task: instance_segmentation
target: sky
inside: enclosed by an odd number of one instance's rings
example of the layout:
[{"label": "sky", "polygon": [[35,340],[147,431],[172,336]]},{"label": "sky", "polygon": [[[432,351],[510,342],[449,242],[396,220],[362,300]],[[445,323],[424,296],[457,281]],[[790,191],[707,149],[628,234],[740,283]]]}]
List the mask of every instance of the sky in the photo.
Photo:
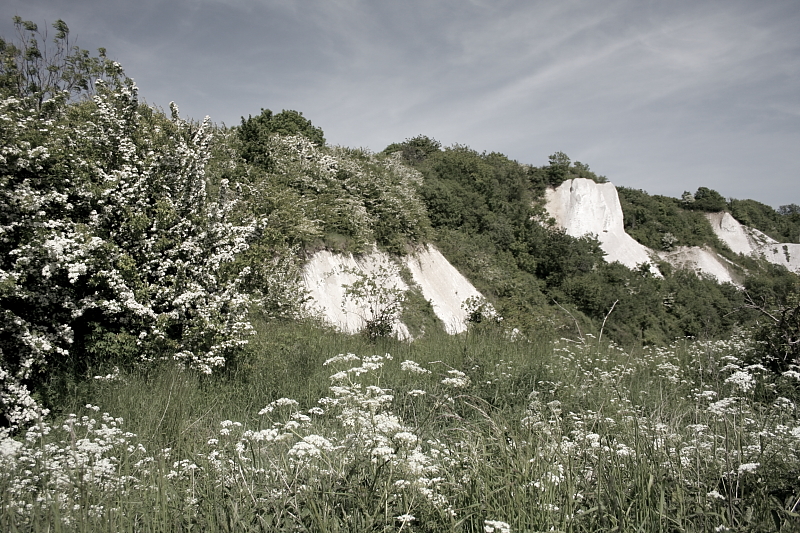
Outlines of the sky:
[{"label": "sky", "polygon": [[15,35],[12,20],[15,14],[44,28],[61,18],[69,25],[72,43],[91,51],[103,46],[135,81],[145,102],[165,108],[174,100],[183,116],[233,125],[265,108],[298,110],[324,131],[327,143],[380,151],[389,144],[423,134],[446,145],[466,145],[480,152],[499,152],[524,164],[547,165],[549,155],[560,150],[617,185],[675,197],[704,185],[730,198],[754,199],[775,207],[800,202],[800,3],[796,0],[672,0],[544,1],[518,0],[4,0],[0,9],[0,32],[7,40]]}]

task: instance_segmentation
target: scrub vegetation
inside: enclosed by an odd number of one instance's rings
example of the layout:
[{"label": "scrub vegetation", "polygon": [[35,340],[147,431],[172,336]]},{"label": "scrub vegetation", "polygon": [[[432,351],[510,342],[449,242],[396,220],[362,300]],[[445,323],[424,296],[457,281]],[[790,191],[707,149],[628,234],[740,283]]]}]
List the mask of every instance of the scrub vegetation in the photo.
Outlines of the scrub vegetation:
[{"label": "scrub vegetation", "polygon": [[[660,265],[665,278],[605,261],[596,238],[572,238],[555,227],[542,208],[544,189],[576,177],[607,181],[559,151],[542,168],[420,136],[390,146],[380,153],[327,145],[323,131],[297,111],[262,111],[232,128],[182,118],[173,103],[168,112],[141,103],[134,83],[100,50],[97,55],[70,46],[68,25],[57,20],[52,41],[33,23],[16,17],[17,40],[0,40],[0,477],[0,528],[4,531],[711,531],[800,531],[800,362],[798,276],[783,268],[739,257],[744,289]],[[319,249],[360,253],[374,246],[399,256],[432,242],[486,297],[466,303],[470,323],[466,334],[448,337],[418,292],[399,293],[368,277],[348,287],[348,297],[371,303],[365,335],[348,336],[329,329],[310,315],[300,280],[304,258]],[[679,200],[620,189],[627,231],[653,248],[698,244],[720,247],[702,213],[727,209],[738,219],[789,243],[798,240],[798,206],[775,210],[754,201],[728,200],[703,186]],[[400,341],[387,336],[398,314],[413,319],[415,342]]]}]

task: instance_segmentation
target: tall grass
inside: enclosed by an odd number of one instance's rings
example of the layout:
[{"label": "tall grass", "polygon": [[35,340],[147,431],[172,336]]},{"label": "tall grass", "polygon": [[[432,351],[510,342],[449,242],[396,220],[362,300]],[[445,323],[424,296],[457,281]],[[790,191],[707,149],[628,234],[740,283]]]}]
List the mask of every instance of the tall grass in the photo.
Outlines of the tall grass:
[{"label": "tall grass", "polygon": [[497,328],[474,329],[463,336],[429,335],[411,344],[385,338],[374,344],[306,323],[261,324],[250,353],[212,377],[166,365],[153,371],[111,374],[80,387],[60,412],[14,440],[0,442],[1,529],[5,531],[615,531],[800,531],[800,424],[796,405],[800,373],[773,374],[749,362],[750,343],[744,337],[721,342],[685,341],[666,348],[627,349],[589,339],[584,345],[558,339],[511,340]]}]

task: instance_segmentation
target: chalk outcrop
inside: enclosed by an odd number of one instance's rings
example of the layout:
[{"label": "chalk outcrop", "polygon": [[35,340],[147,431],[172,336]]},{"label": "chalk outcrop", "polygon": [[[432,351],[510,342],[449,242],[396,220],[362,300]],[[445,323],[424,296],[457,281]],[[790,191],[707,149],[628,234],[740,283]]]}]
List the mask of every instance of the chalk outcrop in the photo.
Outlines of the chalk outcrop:
[{"label": "chalk outcrop", "polygon": [[643,263],[647,263],[654,274],[661,275],[651,258],[653,251],[639,243],[624,231],[623,214],[615,186],[610,183],[599,184],[589,179],[578,178],[563,182],[558,188],[546,190],[546,209],[560,227],[573,237],[579,237],[589,234],[595,235],[606,255],[605,259],[609,262],[617,261],[633,270]]},{"label": "chalk outcrop", "polygon": [[668,252],[659,252],[658,257],[676,267],[694,271],[699,274],[704,274],[712,276],[720,283],[731,283],[735,285],[739,285],[732,275],[735,265],[725,258],[720,255],[710,248],[694,246],[690,247],[683,246]]},{"label": "chalk outcrop", "polygon": [[[471,297],[481,297],[480,292],[434,247],[429,245],[401,259],[376,250],[357,257],[350,254],[338,254],[327,251],[321,251],[314,254],[305,265],[303,274],[305,286],[311,298],[311,307],[313,312],[342,331],[353,333],[363,330],[367,319],[371,318],[368,303],[347,297],[345,287],[364,277],[375,277],[386,287],[403,291],[410,289],[400,274],[400,265],[408,269],[414,284],[420,289],[424,298],[430,302],[436,315],[442,322],[448,334],[457,334],[466,330],[466,312],[462,307],[463,302]],[[411,337],[407,326],[397,319],[394,326],[394,334],[401,339],[407,339]]]},{"label": "chalk outcrop", "polygon": [[623,214],[615,186],[610,183],[597,184],[590,179],[578,179],[564,181],[559,187],[546,191],[546,210],[568,234],[577,237],[589,234],[595,235],[606,255],[605,259],[609,262],[617,261],[631,269],[636,268],[643,263],[649,264],[651,270],[656,276],[661,276],[652,260],[657,259],[668,262],[674,266],[713,276],[721,283],[725,282],[736,283],[732,274],[732,264],[711,249],[699,247],[681,247],[671,252],[657,252],[639,243],[624,231]]},{"label": "chalk outcrop", "polygon": [[[405,291],[409,288],[401,278],[398,265],[386,254],[375,250],[358,258],[350,254],[337,254],[324,250],[314,254],[305,265],[303,275],[305,286],[309,293],[311,300],[310,305],[312,312],[344,332],[357,333],[365,327],[367,319],[371,318],[367,302],[360,302],[353,298],[346,297],[346,287],[356,283],[360,278],[372,276],[380,280],[385,287]],[[394,324],[394,334],[401,339],[411,338],[408,328],[398,319]]]},{"label": "chalk outcrop", "polygon": [[780,243],[758,230],[744,225],[739,222],[728,213],[710,213],[706,215],[717,237],[735,253],[757,257],[762,257],[770,262],[784,266],[788,269],[800,273],[800,244],[790,243]]},{"label": "chalk outcrop", "polygon": [[405,265],[411,273],[414,281],[420,288],[424,298],[430,302],[437,317],[442,321],[447,332],[451,334],[455,334],[466,331],[466,322],[467,314],[462,305],[465,300],[472,297],[482,297],[481,293],[456,269],[447,260],[435,247],[429,245],[422,250],[403,259]]}]

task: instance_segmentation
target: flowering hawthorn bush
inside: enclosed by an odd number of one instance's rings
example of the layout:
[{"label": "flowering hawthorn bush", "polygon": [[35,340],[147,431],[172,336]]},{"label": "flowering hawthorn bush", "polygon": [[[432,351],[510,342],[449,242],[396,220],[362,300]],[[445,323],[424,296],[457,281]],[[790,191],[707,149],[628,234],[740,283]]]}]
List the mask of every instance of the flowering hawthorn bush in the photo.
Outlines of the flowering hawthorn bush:
[{"label": "flowering hawthorn bush", "polygon": [[251,299],[239,289],[240,273],[223,269],[245,248],[256,224],[234,223],[230,215],[237,199],[223,179],[214,197],[206,189],[205,167],[209,157],[212,128],[208,118],[198,125],[181,120],[173,104],[171,118],[138,102],[136,86],[129,79],[98,84],[97,93],[89,100],[70,104],[64,91],[37,108],[31,99],[9,96],[0,101],[0,314],[0,404],[7,425],[13,428],[39,417],[41,409],[32,392],[56,370],[80,373],[113,360],[128,363],[170,357],[207,373],[224,364],[227,354],[245,342],[250,326],[245,317]]}]

